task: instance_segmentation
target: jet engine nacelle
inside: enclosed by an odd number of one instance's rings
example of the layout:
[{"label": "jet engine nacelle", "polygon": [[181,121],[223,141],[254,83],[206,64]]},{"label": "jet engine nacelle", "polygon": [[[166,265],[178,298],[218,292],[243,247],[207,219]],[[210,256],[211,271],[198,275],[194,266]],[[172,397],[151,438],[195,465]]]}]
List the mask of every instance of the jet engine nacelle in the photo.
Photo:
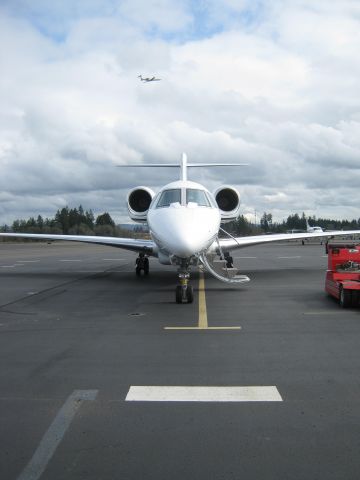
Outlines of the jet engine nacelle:
[{"label": "jet engine nacelle", "polygon": [[147,218],[147,213],[152,200],[155,194],[149,187],[140,186],[133,189],[128,193],[127,200],[127,205],[130,218],[134,221],[139,222],[146,222]]},{"label": "jet engine nacelle", "polygon": [[238,191],[234,187],[226,185],[218,188],[214,193],[214,196],[221,214],[221,223],[232,221],[238,217],[240,206],[240,195]]}]

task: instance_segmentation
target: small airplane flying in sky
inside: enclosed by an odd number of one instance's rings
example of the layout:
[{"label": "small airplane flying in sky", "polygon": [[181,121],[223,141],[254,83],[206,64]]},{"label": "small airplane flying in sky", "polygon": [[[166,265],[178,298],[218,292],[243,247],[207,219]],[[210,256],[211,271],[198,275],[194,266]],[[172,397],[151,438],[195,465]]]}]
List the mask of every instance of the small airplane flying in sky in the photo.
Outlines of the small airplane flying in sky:
[{"label": "small airplane flying in sky", "polygon": [[161,81],[161,79],[159,78],[154,77],[156,76],[151,77],[147,77],[143,78],[142,75],[138,75],[138,79],[139,77],[141,81],[146,82]]},{"label": "small airplane flying in sky", "polygon": [[[360,234],[360,230],[331,232],[322,231],[234,237],[223,229],[220,225],[238,218],[240,208],[240,195],[235,187],[223,184],[212,193],[203,186],[187,179],[188,167],[240,166],[245,164],[187,163],[187,155],[183,154],[180,164],[148,164],[120,165],[120,167],[180,167],[180,179],[166,185],[156,194],[147,186],[138,186],[129,191],[127,198],[127,205],[130,218],[137,222],[148,223],[151,239],[136,239],[94,236],[17,233],[0,233],[1,237],[16,237],[42,239],[74,241],[106,245],[138,252],[139,256],[136,265],[137,274],[145,255],[156,257],[161,264],[170,265],[178,269],[179,284],[176,288],[176,303],[193,302],[193,288],[189,283],[191,268],[202,268],[219,280],[232,284],[248,282],[248,276],[238,274],[238,270],[229,265],[229,252],[236,249],[258,244],[308,238],[328,237]],[[144,270],[148,274],[149,265],[147,261]]]}]

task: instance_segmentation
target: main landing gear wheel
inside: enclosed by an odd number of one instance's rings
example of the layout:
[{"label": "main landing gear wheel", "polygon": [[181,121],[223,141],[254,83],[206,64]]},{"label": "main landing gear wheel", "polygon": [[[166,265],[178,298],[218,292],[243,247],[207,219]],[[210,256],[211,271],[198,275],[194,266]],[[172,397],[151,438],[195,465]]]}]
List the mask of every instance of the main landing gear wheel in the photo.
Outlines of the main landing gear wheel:
[{"label": "main landing gear wheel", "polygon": [[136,260],[135,267],[135,271],[137,276],[141,276],[141,271],[143,271],[145,276],[149,274],[149,260],[147,256],[142,252],[140,252],[139,255]]}]

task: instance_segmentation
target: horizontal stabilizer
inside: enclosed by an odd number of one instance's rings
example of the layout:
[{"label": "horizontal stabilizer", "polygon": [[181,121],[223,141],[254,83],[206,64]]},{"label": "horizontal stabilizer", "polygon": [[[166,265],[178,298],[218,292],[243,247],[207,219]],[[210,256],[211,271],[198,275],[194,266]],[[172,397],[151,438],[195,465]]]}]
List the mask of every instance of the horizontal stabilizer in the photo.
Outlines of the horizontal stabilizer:
[{"label": "horizontal stabilizer", "polygon": [[[247,166],[250,164],[242,163],[187,163],[187,167],[210,167],[231,166]],[[142,163],[140,164],[129,164],[117,165],[117,167],[174,167],[178,168],[181,166],[178,164],[156,163]]]},{"label": "horizontal stabilizer", "polygon": [[248,164],[234,163],[187,163],[187,154],[183,153],[180,161],[178,164],[152,163],[148,164],[144,163],[138,164],[131,164],[117,165],[120,167],[175,167],[180,168],[180,180],[187,181],[187,167],[212,167],[241,166],[245,166]]}]

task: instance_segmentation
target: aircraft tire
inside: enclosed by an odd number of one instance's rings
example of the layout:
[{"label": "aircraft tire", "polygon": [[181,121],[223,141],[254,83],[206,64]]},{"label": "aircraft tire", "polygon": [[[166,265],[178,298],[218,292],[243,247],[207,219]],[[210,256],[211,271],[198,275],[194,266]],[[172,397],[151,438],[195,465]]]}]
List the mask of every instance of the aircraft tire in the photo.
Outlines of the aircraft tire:
[{"label": "aircraft tire", "polygon": [[178,285],[176,288],[176,303],[178,304],[182,303],[182,286]]},{"label": "aircraft tire", "polygon": [[192,285],[188,285],[186,291],[186,295],[187,303],[193,303],[194,298],[193,289]]},{"label": "aircraft tire", "polygon": [[340,292],[339,303],[342,308],[347,308],[350,306],[351,306],[352,301],[352,297],[351,293],[353,293],[349,290],[347,290],[342,287],[340,287]]}]

